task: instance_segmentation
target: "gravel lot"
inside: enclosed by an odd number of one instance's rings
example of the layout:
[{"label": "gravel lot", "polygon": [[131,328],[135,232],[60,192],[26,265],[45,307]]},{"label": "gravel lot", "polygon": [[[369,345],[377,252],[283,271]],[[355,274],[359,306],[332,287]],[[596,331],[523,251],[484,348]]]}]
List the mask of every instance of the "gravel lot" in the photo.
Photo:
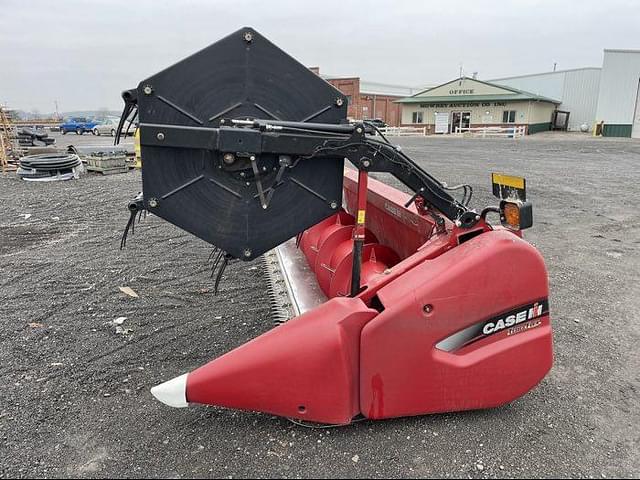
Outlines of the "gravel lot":
[{"label": "gravel lot", "polygon": [[[215,296],[207,262],[208,245],[153,216],[143,221],[123,252],[117,249],[127,217],[126,202],[140,190],[140,172],[112,176],[88,175],[77,181],[43,184],[22,182],[12,173],[0,177],[0,477],[476,477],[637,477],[640,473],[640,286],[640,216],[637,210],[640,157],[640,142],[627,139],[593,139],[582,135],[538,135],[518,141],[433,138],[401,140],[404,149],[437,177],[452,184],[465,180],[475,186],[474,206],[492,203],[489,175],[491,170],[526,175],[530,199],[534,202],[535,225],[526,235],[542,252],[549,267],[556,356],[554,369],[538,388],[516,402],[499,409],[360,423],[339,429],[309,430],[272,416],[204,407],[174,410],[154,401],[148,388],[190,370],[271,328],[260,263],[232,263],[224,277],[221,295]],[[109,142],[105,137],[59,135],[57,144]],[[122,315],[127,334],[118,334],[112,321]],[[121,293],[119,286],[131,286],[141,297],[136,299]]]}]

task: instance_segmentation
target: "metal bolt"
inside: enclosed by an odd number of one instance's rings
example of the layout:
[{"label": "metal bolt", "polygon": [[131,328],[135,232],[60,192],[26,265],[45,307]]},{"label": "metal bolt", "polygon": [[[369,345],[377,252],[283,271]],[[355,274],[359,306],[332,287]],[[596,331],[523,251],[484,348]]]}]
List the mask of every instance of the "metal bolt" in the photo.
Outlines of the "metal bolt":
[{"label": "metal bolt", "polygon": [[252,253],[251,249],[247,249],[249,248],[245,249],[243,253],[245,257],[251,257]]},{"label": "metal bolt", "polygon": [[427,304],[423,306],[423,309],[424,313],[429,314],[433,311],[433,306],[431,304]]},{"label": "metal bolt", "polygon": [[150,85],[146,85],[143,87],[143,91],[145,95],[150,95],[153,93],[153,89]]},{"label": "metal bolt", "polygon": [[476,221],[478,221],[482,218],[481,217],[480,215],[476,215],[475,218]]},{"label": "metal bolt", "polygon": [[256,157],[255,159],[255,156],[251,155],[250,157],[250,161],[253,161],[251,162],[255,161]]},{"label": "metal bolt", "polygon": [[155,198],[150,198],[148,203],[150,207],[154,208],[158,206],[158,200]]},{"label": "metal bolt", "polygon": [[460,220],[456,220],[455,223],[455,224],[457,227],[461,227],[462,226],[462,222]]},{"label": "metal bolt", "polygon": [[245,177],[245,172],[240,172],[240,176],[243,177]]},{"label": "metal bolt", "polygon": [[280,155],[279,158],[279,165],[282,166],[290,166],[291,164],[291,157],[287,155]]},{"label": "metal bolt", "polygon": [[223,162],[228,165],[230,165],[234,163],[235,161],[235,156],[231,153],[225,153],[223,156]]},{"label": "metal bolt", "polygon": [[371,164],[372,163],[368,160],[364,160],[362,163],[365,168],[368,168]]},{"label": "metal bolt", "polygon": [[246,186],[250,186],[251,185],[250,182],[246,182]]},{"label": "metal bolt", "polygon": [[393,271],[389,268],[386,269],[382,272],[386,275],[390,274]]},{"label": "metal bolt", "polygon": [[362,128],[360,127],[359,126],[356,130],[357,133],[362,133]]},{"label": "metal bolt", "polygon": [[225,119],[221,119],[220,122],[220,124],[224,124],[225,123]]},{"label": "metal bolt", "polygon": [[251,43],[253,39],[253,35],[250,31],[246,31],[243,36],[244,39],[247,43]]},{"label": "metal bolt", "polygon": [[334,200],[330,202],[330,205],[331,209],[337,209],[338,205],[337,201]]},{"label": "metal bolt", "polygon": [[164,133],[160,132],[157,134],[157,138],[159,141],[163,141],[165,138],[165,137]]},{"label": "metal bolt", "polygon": [[344,102],[343,98],[338,97],[335,101],[336,106],[341,107],[344,103]]},{"label": "metal bolt", "polygon": [[267,171],[267,167],[265,166],[263,166],[262,169],[263,172],[266,172]]}]

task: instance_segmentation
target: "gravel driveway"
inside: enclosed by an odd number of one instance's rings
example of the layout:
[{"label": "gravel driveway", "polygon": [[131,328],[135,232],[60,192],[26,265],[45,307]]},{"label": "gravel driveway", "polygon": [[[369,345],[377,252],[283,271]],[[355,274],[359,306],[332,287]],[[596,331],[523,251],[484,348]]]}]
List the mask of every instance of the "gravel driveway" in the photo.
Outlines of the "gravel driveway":
[{"label": "gravel driveway", "polygon": [[[90,174],[76,181],[40,184],[23,182],[10,173],[0,178],[0,477],[474,477],[637,477],[640,473],[640,217],[637,204],[640,180],[640,142],[626,139],[593,139],[579,135],[536,135],[519,141],[436,138],[401,139],[403,148],[437,177],[451,184],[466,180],[475,186],[474,206],[496,203],[490,195],[490,171],[526,175],[536,223],[526,235],[542,252],[549,268],[556,357],[554,369],[538,388],[514,403],[498,409],[361,423],[339,429],[309,430],[272,416],[205,407],[174,410],[154,401],[148,388],[198,366],[271,328],[260,262],[230,264],[219,295],[215,297],[207,259],[210,249],[205,243],[152,216],[138,225],[125,250],[117,249],[127,217],[125,203],[141,189],[140,172],[108,176]],[[106,138],[58,136],[59,144],[108,142]],[[131,287],[140,298],[127,297],[118,287]],[[112,321],[126,316],[118,330]]]}]

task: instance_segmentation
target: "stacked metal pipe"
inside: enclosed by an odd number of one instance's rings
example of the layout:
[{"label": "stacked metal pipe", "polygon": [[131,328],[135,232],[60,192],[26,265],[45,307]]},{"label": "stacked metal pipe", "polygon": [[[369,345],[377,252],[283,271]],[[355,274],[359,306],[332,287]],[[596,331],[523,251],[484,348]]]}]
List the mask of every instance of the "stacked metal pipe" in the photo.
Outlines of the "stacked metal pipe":
[{"label": "stacked metal pipe", "polygon": [[21,146],[47,146],[51,145],[55,143],[55,139],[49,137],[47,132],[41,131],[36,130],[38,129],[27,128],[23,128],[17,131],[18,141]]}]

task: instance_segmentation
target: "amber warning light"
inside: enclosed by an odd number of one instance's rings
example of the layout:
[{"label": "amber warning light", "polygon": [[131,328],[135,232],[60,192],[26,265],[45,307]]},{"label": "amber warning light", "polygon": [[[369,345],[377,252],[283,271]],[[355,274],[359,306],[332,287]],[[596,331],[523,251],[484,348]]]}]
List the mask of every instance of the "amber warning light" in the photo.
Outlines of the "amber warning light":
[{"label": "amber warning light", "polygon": [[531,227],[533,223],[532,207],[531,203],[526,201],[526,180],[522,177],[513,176],[504,174],[492,173],[492,188],[494,196],[501,198],[500,207],[500,216],[502,225],[511,230],[522,230]]}]

